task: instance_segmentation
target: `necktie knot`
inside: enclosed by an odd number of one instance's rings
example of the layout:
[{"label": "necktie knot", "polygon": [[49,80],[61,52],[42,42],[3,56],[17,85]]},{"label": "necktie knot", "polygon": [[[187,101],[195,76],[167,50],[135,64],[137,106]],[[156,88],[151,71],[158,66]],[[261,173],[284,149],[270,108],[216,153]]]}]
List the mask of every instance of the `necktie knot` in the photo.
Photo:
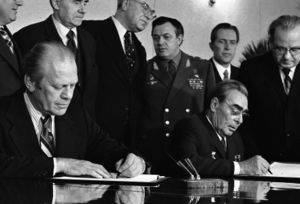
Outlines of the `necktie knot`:
[{"label": "necktie knot", "polygon": [[224,73],[223,71],[224,80],[228,80],[229,78],[229,73],[227,69],[225,69]]},{"label": "necktie knot", "polygon": [[283,68],[282,71],[284,74],[285,75],[284,80],[284,86],[286,94],[288,95],[290,91],[291,87],[292,81],[289,75],[290,71],[290,69],[288,68]]},{"label": "necktie knot", "polygon": [[74,54],[76,56],[77,47],[76,46],[75,41],[74,39],[75,35],[74,31],[73,31],[70,29],[66,36],[67,36],[68,40],[67,42],[67,46]]}]

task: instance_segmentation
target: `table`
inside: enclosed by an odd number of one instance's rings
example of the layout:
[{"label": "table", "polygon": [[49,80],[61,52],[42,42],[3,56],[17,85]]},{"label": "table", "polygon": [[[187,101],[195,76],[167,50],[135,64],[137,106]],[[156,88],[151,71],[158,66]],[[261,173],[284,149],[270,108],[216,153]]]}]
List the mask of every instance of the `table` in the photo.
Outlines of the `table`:
[{"label": "table", "polygon": [[[10,203],[31,204],[39,203],[43,204],[48,203],[101,203],[144,204],[192,204],[225,203],[296,203],[300,203],[300,183],[290,181],[286,182],[272,181],[238,179],[224,180],[228,186],[217,189],[187,189],[174,184],[174,180],[170,179],[154,187],[122,185],[103,185],[95,183],[86,183],[82,182],[78,183],[62,182],[54,183],[53,181],[42,179],[0,179],[0,204]],[[55,201],[51,200],[55,198]]]}]

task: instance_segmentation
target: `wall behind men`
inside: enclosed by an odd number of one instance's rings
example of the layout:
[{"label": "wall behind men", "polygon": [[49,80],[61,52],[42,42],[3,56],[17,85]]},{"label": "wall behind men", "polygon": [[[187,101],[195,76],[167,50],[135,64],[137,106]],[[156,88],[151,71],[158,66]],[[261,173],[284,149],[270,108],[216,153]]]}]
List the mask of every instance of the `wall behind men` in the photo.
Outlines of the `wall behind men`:
[{"label": "wall behind men", "polygon": [[[238,46],[237,53],[233,63],[238,66],[242,57],[241,53],[246,45],[252,41],[257,42],[258,40],[267,36],[267,28],[271,21],[279,16],[284,14],[299,15],[300,9],[300,0],[214,0],[217,2],[211,7],[208,3],[209,0],[145,0],[146,2],[150,1],[150,4],[155,8],[157,16],[168,16],[178,19],[184,25],[185,33],[184,41],[182,48],[186,53],[203,58],[209,59],[212,54],[208,44],[210,40],[210,32],[215,25],[222,22],[228,22],[237,26],[240,31],[240,42]],[[24,5],[19,9],[17,21],[11,23],[8,27],[14,32],[27,25],[46,19],[52,11],[48,0],[24,0]],[[115,13],[117,0],[90,0],[87,9],[86,19],[104,19]],[[145,47],[147,52],[147,58],[149,59],[155,55],[152,43],[151,34],[151,25],[145,30],[137,35]]]}]

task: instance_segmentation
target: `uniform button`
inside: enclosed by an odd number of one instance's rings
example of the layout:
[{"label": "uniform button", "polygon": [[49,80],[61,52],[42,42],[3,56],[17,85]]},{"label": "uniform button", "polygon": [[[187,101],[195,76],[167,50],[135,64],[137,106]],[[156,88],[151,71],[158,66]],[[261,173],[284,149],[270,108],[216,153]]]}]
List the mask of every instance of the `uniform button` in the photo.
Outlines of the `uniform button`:
[{"label": "uniform button", "polygon": [[170,121],[165,121],[165,124],[168,125],[170,124]]},{"label": "uniform button", "polygon": [[286,136],[289,137],[290,137],[290,134],[288,132]]},{"label": "uniform button", "polygon": [[190,109],[185,109],[186,113],[190,113]]},{"label": "uniform button", "polygon": [[165,112],[169,112],[169,109],[167,108],[165,108]]},{"label": "uniform button", "polygon": [[170,136],[170,133],[167,133],[165,134],[167,138],[168,137]]}]

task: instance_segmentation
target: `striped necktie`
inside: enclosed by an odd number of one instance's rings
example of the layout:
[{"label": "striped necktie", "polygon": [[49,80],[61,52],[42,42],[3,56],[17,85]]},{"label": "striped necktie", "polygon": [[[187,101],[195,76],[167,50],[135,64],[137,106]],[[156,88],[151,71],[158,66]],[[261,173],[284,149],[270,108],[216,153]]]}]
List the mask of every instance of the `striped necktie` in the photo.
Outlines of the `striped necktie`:
[{"label": "striped necktie", "polygon": [[124,36],[124,47],[125,49],[126,61],[130,69],[131,72],[134,68],[135,64],[135,49],[132,38],[132,33],[128,31],[127,31]]},{"label": "striped necktie", "polygon": [[53,157],[54,155],[54,147],[55,149],[54,141],[54,137],[52,133],[52,120],[50,115],[48,115],[43,118],[41,118],[42,125],[42,129],[40,138],[41,148],[45,154],[49,157]]},{"label": "striped necktie", "polygon": [[223,72],[224,79],[223,77],[223,80],[228,80],[229,78],[229,73],[227,69]]},{"label": "striped necktie", "polygon": [[281,70],[283,71],[285,77],[284,78],[284,85],[285,91],[287,95],[289,94],[292,82],[292,81],[289,75],[290,71],[290,70],[289,68],[285,68]]},{"label": "striped necktie", "polygon": [[69,31],[66,36],[67,36],[68,40],[67,42],[67,46],[73,53],[76,58],[76,56],[77,49],[76,44],[74,38],[75,37],[75,33],[71,30],[69,30]]},{"label": "striped necktie", "polygon": [[0,26],[0,34],[4,40],[6,44],[9,48],[12,53],[14,54],[13,44],[11,39],[8,34],[5,28],[3,27],[5,26]]}]

